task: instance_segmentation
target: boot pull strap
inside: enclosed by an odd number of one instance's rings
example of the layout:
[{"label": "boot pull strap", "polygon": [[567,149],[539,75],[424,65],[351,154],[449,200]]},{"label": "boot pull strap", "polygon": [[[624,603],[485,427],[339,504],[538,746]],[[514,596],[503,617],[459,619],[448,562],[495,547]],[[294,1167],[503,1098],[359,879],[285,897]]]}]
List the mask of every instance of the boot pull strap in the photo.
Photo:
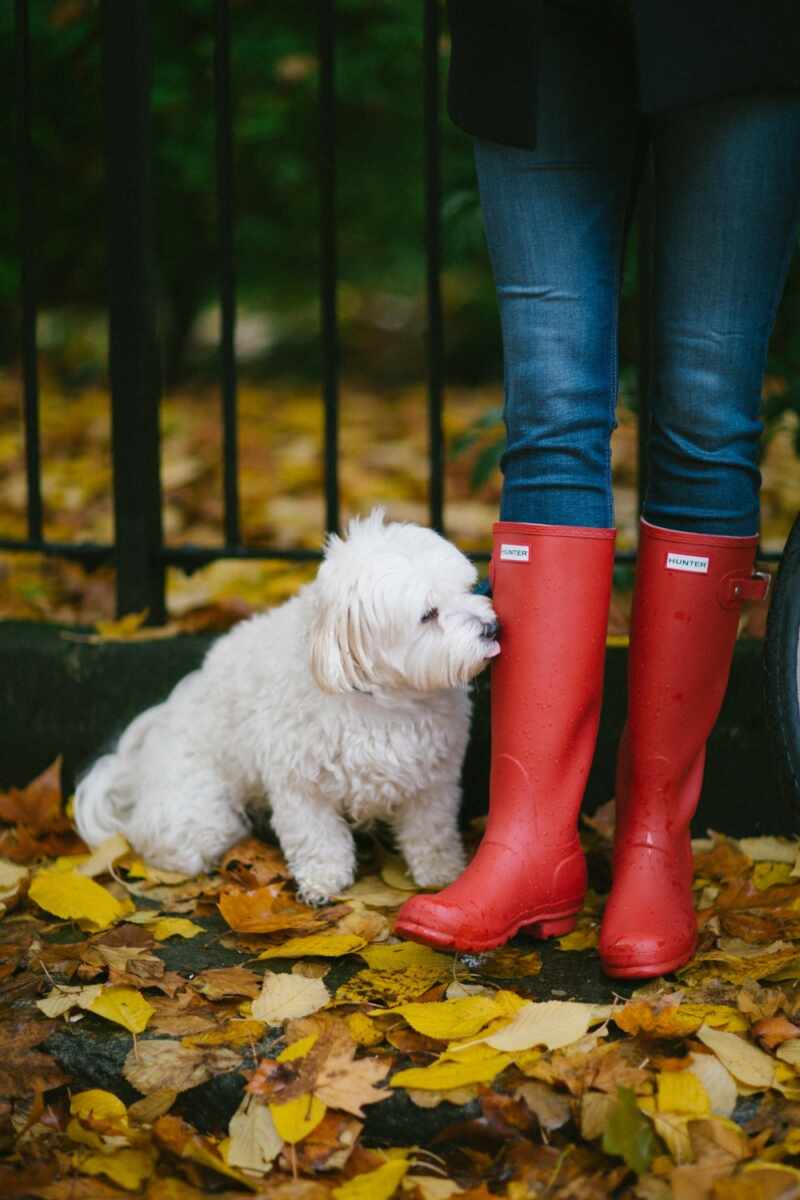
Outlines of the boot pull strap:
[{"label": "boot pull strap", "polygon": [[748,575],[736,572],[732,572],[722,579],[718,595],[722,607],[727,609],[737,607],[744,601],[761,601],[767,596],[772,578],[768,572],[754,571]]}]

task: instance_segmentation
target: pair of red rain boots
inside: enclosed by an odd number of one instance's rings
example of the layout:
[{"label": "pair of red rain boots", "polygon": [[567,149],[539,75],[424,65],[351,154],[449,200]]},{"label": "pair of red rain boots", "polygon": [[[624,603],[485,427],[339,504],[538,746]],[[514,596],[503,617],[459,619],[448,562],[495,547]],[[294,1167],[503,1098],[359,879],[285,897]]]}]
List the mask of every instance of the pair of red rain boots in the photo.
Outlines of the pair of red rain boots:
[{"label": "pair of red rain boots", "polygon": [[[491,572],[494,606],[500,622],[502,653],[492,666],[492,759],[489,818],[482,844],[463,875],[439,895],[416,895],[401,908],[395,928],[398,934],[437,946],[476,951],[497,947],[522,929],[539,938],[565,933],[573,927],[586,890],[586,867],[577,832],[579,810],[593,755],[600,712],[607,620],[613,567],[614,531],[501,522],[495,525]],[[641,978],[673,971],[691,957],[696,941],[689,828],[701,787],[707,738],[718,715],[727,682],[742,600],[763,596],[769,578],[752,573],[757,539],[676,533],[642,522],[632,623],[629,668],[629,715],[619,750],[613,886],[601,927],[600,951],[605,971],[612,976]]]}]

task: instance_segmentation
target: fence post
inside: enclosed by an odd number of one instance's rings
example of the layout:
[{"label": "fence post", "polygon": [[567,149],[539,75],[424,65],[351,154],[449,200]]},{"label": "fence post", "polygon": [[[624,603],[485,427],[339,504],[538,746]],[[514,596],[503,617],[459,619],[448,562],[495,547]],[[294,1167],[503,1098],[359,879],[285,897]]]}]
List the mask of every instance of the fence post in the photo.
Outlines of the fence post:
[{"label": "fence post", "polygon": [[108,242],[110,288],[109,311],[109,367],[111,392],[113,481],[118,615],[148,608],[150,624],[165,620],[165,569],[161,559],[162,541],[159,428],[160,376],[152,270],[150,160],[150,88],[148,0],[104,0],[102,13],[106,131],[106,164],[109,211]]}]

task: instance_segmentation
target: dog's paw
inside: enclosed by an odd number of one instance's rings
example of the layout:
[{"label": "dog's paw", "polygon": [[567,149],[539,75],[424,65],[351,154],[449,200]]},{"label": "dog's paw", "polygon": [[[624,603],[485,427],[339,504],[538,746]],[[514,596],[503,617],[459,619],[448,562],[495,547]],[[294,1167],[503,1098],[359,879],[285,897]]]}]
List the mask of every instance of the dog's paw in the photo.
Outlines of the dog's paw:
[{"label": "dog's paw", "polygon": [[354,873],[342,871],[338,873],[330,872],[324,876],[316,876],[312,877],[295,875],[299,900],[312,907],[317,907],[327,904],[337,895],[352,885],[354,881]]},{"label": "dog's paw", "polygon": [[458,846],[449,849],[416,856],[414,861],[409,863],[410,872],[418,886],[425,888],[441,888],[453,882],[465,870],[466,860],[462,847]]}]

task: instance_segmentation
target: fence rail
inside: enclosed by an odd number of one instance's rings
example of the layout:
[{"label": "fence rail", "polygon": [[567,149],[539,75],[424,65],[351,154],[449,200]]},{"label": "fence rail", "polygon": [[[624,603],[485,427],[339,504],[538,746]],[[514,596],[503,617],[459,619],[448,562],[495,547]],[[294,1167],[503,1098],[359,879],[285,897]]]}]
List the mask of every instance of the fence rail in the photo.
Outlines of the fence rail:
[{"label": "fence rail", "polygon": [[[16,118],[16,186],[19,215],[23,408],[27,494],[27,538],[0,538],[0,550],[32,551],[77,561],[91,568],[111,561],[115,564],[118,615],[147,608],[153,623],[165,618],[165,570],[170,564],[189,571],[221,559],[315,561],[319,551],[246,546],[241,539],[237,426],[235,214],[230,0],[208,0],[214,35],[215,180],[221,325],[219,344],[223,486],[223,540],[219,546],[165,545],[162,531],[159,428],[160,377],[153,280],[152,205],[150,170],[150,0],[101,0],[105,125],[105,163],[108,199],[109,315],[109,367],[111,388],[114,542],[58,543],[45,539],[41,485],[34,230],[30,0],[15,0]],[[317,0],[320,345],[322,354],[321,389],[326,531],[337,531],[340,522],[339,459],[340,356],[337,307],[336,0]],[[427,338],[427,417],[429,464],[429,522],[434,529],[444,530],[444,328],[441,291],[440,0],[421,0],[422,41],[425,283]],[[647,218],[641,224],[640,312],[646,333],[648,303]],[[642,447],[648,414],[640,412],[640,488],[646,466]],[[621,552],[617,562],[632,562],[636,554]]]}]

